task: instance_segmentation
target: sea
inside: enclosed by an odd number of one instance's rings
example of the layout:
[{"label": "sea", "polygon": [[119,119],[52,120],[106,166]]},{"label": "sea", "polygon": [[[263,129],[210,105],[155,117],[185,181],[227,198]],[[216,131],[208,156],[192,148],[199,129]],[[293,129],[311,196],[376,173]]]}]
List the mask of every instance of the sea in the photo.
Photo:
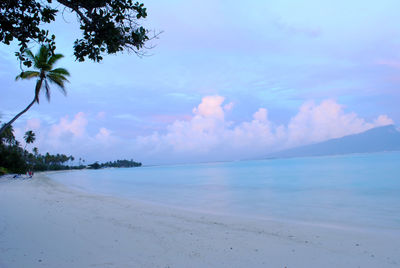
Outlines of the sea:
[{"label": "sea", "polygon": [[379,153],[316,157],[293,158],[192,164],[145,166],[137,168],[114,168],[95,170],[70,171],[51,174],[51,178],[69,187],[91,193],[114,196],[196,211],[222,215],[243,216],[258,219],[268,219],[344,227],[377,229],[389,231],[400,231],[400,152],[385,152]]}]

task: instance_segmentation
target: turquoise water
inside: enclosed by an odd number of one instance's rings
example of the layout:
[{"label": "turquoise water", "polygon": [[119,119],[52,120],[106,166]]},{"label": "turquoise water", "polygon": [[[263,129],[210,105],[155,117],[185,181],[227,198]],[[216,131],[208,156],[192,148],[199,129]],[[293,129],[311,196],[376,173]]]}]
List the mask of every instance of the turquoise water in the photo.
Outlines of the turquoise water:
[{"label": "turquoise water", "polygon": [[339,156],[264,160],[183,165],[157,166],[135,168],[88,170],[51,174],[52,178],[69,186],[89,192],[118,196],[213,213],[307,222],[343,226],[379,228],[389,230],[400,229],[400,152]]}]

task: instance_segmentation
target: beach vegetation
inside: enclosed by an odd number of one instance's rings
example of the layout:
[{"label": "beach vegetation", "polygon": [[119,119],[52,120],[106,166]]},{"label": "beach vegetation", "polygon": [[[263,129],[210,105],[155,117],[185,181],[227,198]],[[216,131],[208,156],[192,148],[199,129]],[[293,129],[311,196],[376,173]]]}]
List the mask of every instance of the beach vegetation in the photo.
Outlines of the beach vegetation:
[{"label": "beach vegetation", "polygon": [[24,173],[27,168],[27,164],[24,155],[24,149],[20,147],[19,142],[15,138],[12,127],[11,125],[6,127],[4,131],[0,135],[0,167],[2,167],[4,172]]},{"label": "beach vegetation", "polygon": [[109,167],[113,167],[117,168],[122,167],[138,167],[142,165],[142,163],[131,160],[119,160],[102,163],[95,162],[95,163],[87,166],[83,164],[86,161],[80,157],[78,165],[73,165],[75,157],[71,155],[70,156],[63,154],[51,154],[48,152],[44,154],[40,153],[38,148],[34,147],[31,152],[26,149],[26,145],[29,144],[34,143],[36,135],[32,130],[27,131],[24,136],[25,141],[26,143],[24,147],[16,140],[12,126],[10,124],[0,136],[0,175],[11,173],[23,174],[30,170],[33,171],[50,171],[59,170],[82,169],[86,168],[97,169]]},{"label": "beach vegetation", "polygon": [[92,169],[109,168],[123,168],[138,167],[142,166],[142,163],[141,162],[137,162],[132,159],[130,160],[121,160],[111,161],[99,164],[97,160],[95,163],[88,165],[88,167]]},{"label": "beach vegetation", "polygon": [[36,134],[30,130],[25,133],[24,138],[26,143],[23,149],[20,143],[16,140],[12,126],[10,124],[0,136],[0,167],[3,173],[24,173],[29,170],[41,171],[50,170],[57,170],[77,168],[84,168],[84,166],[69,166],[65,164],[74,157],[61,154],[52,155],[48,153],[41,155],[36,147],[32,150],[33,154],[26,149],[26,145],[34,142]]},{"label": "beach vegetation", "polygon": [[87,166],[91,169],[100,169],[101,167],[101,166],[97,161],[94,163]]},{"label": "beach vegetation", "polygon": [[6,168],[2,167],[0,167],[0,176],[7,174],[8,174],[8,170]]}]

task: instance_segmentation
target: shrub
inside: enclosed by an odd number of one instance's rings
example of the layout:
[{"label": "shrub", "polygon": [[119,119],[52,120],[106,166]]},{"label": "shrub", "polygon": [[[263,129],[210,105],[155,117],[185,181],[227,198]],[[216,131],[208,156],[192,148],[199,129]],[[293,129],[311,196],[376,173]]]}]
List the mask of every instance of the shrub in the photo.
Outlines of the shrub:
[{"label": "shrub", "polygon": [[4,175],[8,173],[8,170],[6,168],[2,167],[0,167],[0,176]]}]

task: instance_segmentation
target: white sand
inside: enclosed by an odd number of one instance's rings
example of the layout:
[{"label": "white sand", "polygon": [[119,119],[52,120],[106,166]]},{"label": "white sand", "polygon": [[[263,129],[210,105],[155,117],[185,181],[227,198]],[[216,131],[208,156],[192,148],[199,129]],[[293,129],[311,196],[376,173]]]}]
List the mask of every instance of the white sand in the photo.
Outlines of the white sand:
[{"label": "white sand", "polygon": [[58,268],[69,267],[119,267],[123,268],[136,267],[184,268],[195,267],[334,267],[400,267],[400,235],[398,230],[373,231],[344,229],[241,218],[226,217],[196,213],[117,198],[86,194],[72,190],[49,179],[42,175],[35,175],[33,180],[17,180],[0,178],[0,268],[47,267]]}]

